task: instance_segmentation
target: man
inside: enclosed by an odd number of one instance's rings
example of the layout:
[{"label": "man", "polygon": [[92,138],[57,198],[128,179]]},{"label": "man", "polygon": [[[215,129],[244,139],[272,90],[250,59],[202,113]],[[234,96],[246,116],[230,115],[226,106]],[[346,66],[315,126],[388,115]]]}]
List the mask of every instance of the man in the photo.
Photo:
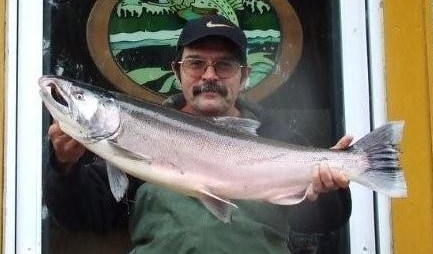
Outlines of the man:
[{"label": "man", "polygon": [[[101,159],[95,158],[82,146],[61,131],[56,122],[49,129],[48,133],[52,142],[54,153],[51,157],[44,191],[47,205],[55,218],[68,228],[93,230],[103,232],[113,227],[117,221],[129,212],[129,205],[133,206],[130,217],[131,238],[134,248],[130,253],[289,253],[287,237],[291,230],[312,233],[332,231],[344,225],[350,216],[351,208],[350,194],[347,188],[348,180],[335,169],[331,169],[325,164],[313,168],[313,182],[308,191],[308,200],[297,206],[282,206],[246,201],[238,201],[239,208],[233,214],[232,223],[224,224],[208,212],[196,199],[181,195],[157,186],[134,179],[127,196],[122,203],[116,203],[109,190],[106,173]],[[239,95],[242,90],[250,71],[246,57],[246,37],[240,29],[221,16],[208,16],[188,22],[184,28],[178,40],[176,59],[172,62],[172,68],[182,87],[182,93],[169,98],[164,105],[198,116],[226,116],[251,118],[262,122],[257,134],[268,137],[282,139],[292,143],[304,143],[304,139],[294,132],[286,133],[284,137],[274,135],[273,122],[256,106],[239,99]],[[351,141],[351,137],[344,137],[334,148],[346,148]]]}]

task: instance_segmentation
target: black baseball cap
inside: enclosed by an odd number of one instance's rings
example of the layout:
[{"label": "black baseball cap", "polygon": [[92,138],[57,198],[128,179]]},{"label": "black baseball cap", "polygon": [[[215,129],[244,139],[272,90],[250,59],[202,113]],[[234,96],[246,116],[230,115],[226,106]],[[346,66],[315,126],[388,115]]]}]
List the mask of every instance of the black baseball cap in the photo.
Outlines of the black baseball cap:
[{"label": "black baseball cap", "polygon": [[185,25],[178,39],[177,47],[177,51],[186,46],[200,39],[210,36],[220,36],[225,38],[234,43],[238,48],[241,54],[242,61],[246,61],[247,41],[246,37],[243,31],[237,26],[224,17],[220,15],[213,15],[209,16],[205,16],[195,19],[189,21]]}]

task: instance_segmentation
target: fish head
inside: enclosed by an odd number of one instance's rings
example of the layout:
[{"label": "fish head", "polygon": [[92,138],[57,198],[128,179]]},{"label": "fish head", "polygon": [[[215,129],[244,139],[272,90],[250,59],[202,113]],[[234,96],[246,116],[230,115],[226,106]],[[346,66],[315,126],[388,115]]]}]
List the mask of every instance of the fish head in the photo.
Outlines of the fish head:
[{"label": "fish head", "polygon": [[87,142],[93,142],[115,135],[120,127],[120,109],[113,98],[107,92],[103,93],[98,88],[61,78],[49,76],[44,76],[39,79],[40,93],[41,97],[46,107],[50,113],[59,123],[62,130],[76,140]]}]

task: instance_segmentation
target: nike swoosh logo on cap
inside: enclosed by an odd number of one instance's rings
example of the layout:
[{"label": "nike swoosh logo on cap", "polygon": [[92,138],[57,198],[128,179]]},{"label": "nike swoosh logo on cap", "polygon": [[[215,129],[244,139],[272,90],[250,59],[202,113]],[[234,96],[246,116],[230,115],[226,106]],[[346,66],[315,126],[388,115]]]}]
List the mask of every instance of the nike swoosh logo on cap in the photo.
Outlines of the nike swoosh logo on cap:
[{"label": "nike swoosh logo on cap", "polygon": [[231,26],[224,24],[212,23],[214,22],[210,21],[206,23],[206,26],[210,28],[217,27],[230,27],[231,29]]}]

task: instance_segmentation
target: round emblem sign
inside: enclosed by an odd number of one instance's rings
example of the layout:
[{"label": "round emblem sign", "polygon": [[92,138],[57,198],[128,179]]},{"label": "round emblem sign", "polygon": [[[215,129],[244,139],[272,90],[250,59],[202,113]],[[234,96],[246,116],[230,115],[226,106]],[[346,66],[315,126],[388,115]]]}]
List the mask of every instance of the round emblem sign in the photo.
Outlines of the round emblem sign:
[{"label": "round emblem sign", "polygon": [[132,0],[98,0],[94,5],[87,24],[87,40],[90,53],[95,63],[104,76],[109,80],[120,90],[153,102],[159,103],[169,95],[180,92],[178,83],[170,68],[170,64],[175,55],[177,39],[185,22],[203,15],[219,14],[224,16],[240,27],[245,32],[248,42],[248,64],[252,70],[246,85],[245,94],[247,98],[257,101],[265,97],[281,85],[289,78],[300,58],[302,49],[302,28],[298,18],[292,6],[285,0],[166,0],[154,1]]}]

